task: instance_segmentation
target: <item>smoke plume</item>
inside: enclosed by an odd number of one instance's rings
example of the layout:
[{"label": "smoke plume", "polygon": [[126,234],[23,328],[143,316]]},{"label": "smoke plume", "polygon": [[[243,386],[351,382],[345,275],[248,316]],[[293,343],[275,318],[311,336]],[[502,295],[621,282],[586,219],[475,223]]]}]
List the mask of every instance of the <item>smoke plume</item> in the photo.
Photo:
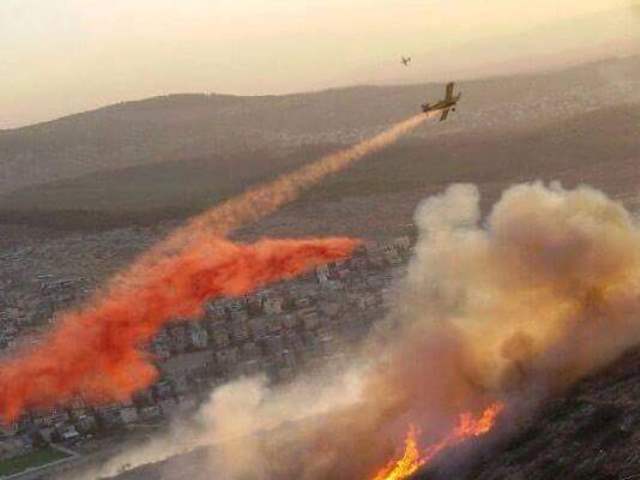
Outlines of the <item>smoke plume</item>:
[{"label": "smoke plume", "polygon": [[374,332],[358,351],[357,361],[339,375],[304,377],[284,387],[270,389],[259,379],[242,379],[214,391],[209,403],[203,407],[199,419],[213,448],[211,461],[219,478],[368,480],[395,455],[410,424],[418,426],[421,445],[437,444],[453,430],[460,412],[478,414],[497,402],[506,405],[505,415],[530,407],[531,399],[541,400],[562,391],[577,380],[603,366],[640,341],[640,227],[623,206],[588,186],[566,191],[561,186],[532,183],[510,187],[483,221],[480,214],[478,189],[471,185],[453,185],[443,194],[426,199],[417,209],[415,218],[420,234],[406,278],[400,283],[396,309],[390,315],[399,322],[395,330]]},{"label": "smoke plume", "polygon": [[156,379],[156,371],[148,355],[141,348],[163,326],[172,319],[197,316],[205,299],[243,294],[267,283],[289,278],[310,268],[348,255],[358,242],[348,239],[306,240],[264,240],[252,245],[238,245],[219,238],[214,238],[207,242],[202,242],[178,256],[164,258],[136,279],[137,285],[118,286],[93,300],[84,309],[68,313],[58,321],[56,328],[41,340],[39,345],[0,364],[0,411],[5,420],[12,420],[26,408],[50,406],[67,402],[75,394],[93,403],[127,399],[134,392],[147,386]]}]

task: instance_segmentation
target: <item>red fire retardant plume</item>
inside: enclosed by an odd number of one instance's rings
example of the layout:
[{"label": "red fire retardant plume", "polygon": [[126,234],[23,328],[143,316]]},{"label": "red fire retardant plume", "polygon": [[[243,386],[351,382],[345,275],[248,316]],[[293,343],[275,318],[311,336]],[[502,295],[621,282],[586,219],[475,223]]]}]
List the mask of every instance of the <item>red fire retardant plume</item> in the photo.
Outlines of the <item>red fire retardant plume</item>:
[{"label": "red fire retardant plume", "polygon": [[251,245],[239,245],[220,238],[215,238],[155,263],[146,270],[98,295],[80,310],[67,313],[58,322],[56,328],[43,337],[38,344],[0,362],[0,415],[5,422],[15,420],[25,409],[49,407],[67,402],[75,395],[82,395],[85,400],[97,404],[108,401],[121,401],[151,384],[158,376],[150,357],[142,348],[166,323],[179,317],[192,317],[200,314],[205,300],[223,296],[241,295],[268,283],[290,278],[308,269],[349,255],[357,244],[355,240],[340,238],[320,240],[264,240]]}]

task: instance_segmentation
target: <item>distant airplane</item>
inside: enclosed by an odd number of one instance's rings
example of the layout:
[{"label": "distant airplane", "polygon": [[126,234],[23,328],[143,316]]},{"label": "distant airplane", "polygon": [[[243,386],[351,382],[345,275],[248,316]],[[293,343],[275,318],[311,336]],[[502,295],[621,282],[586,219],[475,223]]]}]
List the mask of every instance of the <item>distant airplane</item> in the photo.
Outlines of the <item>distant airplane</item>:
[{"label": "distant airplane", "polygon": [[455,96],[453,94],[454,86],[454,82],[449,82],[446,87],[446,94],[445,99],[438,102],[432,105],[426,103],[422,105],[422,110],[426,113],[438,111],[442,111],[442,114],[439,121],[445,121],[448,115],[450,109],[455,112],[457,103],[461,97],[461,93]]},{"label": "distant airplane", "polygon": [[411,61],[411,57],[406,57],[402,56],[401,58],[401,62],[404,66],[408,66],[408,65]]}]

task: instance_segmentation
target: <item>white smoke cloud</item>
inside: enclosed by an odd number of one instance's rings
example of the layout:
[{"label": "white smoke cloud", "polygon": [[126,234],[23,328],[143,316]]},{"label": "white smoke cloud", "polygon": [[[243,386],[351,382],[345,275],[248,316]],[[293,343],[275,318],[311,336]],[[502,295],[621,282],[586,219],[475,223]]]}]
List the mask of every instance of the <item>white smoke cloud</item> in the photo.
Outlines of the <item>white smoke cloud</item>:
[{"label": "white smoke cloud", "polygon": [[198,444],[215,444],[209,465],[201,465],[224,479],[325,479],[366,480],[392,456],[410,422],[421,427],[423,443],[439,439],[462,411],[477,412],[498,400],[517,411],[524,405],[562,391],[577,380],[603,366],[640,341],[640,227],[623,206],[588,186],[567,190],[556,184],[530,183],[509,188],[483,221],[479,207],[479,191],[472,185],[453,185],[440,195],[426,199],[416,210],[415,220],[420,234],[406,277],[400,282],[397,303],[402,307],[391,313],[400,325],[392,332],[376,333],[356,349],[356,362],[338,374],[302,376],[287,387],[271,388],[260,378],[238,380],[216,390],[197,418],[203,431],[196,438]]}]

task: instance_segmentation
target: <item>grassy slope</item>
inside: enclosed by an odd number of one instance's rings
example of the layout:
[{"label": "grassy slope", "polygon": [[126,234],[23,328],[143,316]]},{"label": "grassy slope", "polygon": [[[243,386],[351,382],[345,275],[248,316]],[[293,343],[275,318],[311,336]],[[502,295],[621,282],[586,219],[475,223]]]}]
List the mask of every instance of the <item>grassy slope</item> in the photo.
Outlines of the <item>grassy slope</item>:
[{"label": "grassy slope", "polygon": [[11,475],[20,472],[29,468],[38,467],[48,463],[68,457],[69,455],[59,450],[51,448],[46,448],[44,449],[40,449],[26,455],[20,456],[0,462],[0,475]]}]

